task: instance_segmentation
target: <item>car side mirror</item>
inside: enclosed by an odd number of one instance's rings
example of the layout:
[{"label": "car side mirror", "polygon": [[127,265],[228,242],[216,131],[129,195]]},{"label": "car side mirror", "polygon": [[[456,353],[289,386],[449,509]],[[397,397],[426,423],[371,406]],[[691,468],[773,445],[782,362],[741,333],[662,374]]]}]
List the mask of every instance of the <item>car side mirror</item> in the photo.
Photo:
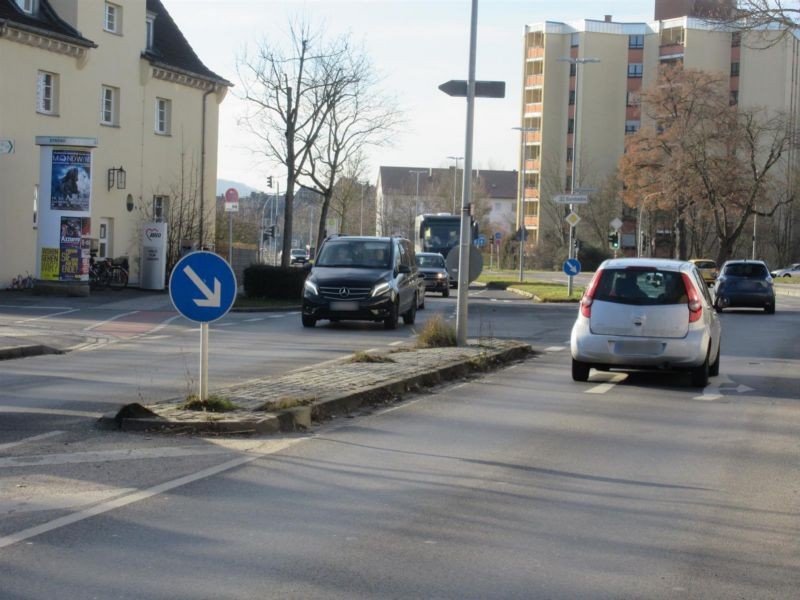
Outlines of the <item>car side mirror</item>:
[{"label": "car side mirror", "polygon": [[398,273],[403,274],[407,274],[411,273],[411,269],[408,265],[400,264],[398,268]]}]

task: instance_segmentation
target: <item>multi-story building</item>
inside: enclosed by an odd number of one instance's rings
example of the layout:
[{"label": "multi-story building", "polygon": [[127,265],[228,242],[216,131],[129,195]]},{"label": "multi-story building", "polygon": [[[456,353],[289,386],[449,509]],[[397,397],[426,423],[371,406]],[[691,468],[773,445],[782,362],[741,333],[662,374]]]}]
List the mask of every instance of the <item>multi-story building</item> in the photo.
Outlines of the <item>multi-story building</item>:
[{"label": "multi-story building", "polygon": [[0,282],[4,287],[14,276],[28,272],[43,280],[79,282],[86,279],[89,247],[93,245],[100,257],[128,255],[134,283],[138,277],[144,223],[165,220],[179,204],[184,209],[180,232],[169,232],[199,243],[213,240],[218,117],[218,107],[231,83],[209,70],[195,54],[160,0],[0,0],[0,152]]},{"label": "multi-story building", "polygon": [[[524,173],[524,211],[516,220],[530,231],[529,241],[537,245],[548,228],[563,228],[564,206],[552,203],[553,196],[577,189],[597,189],[614,170],[625,147],[625,138],[642,126],[642,110],[637,101],[637,92],[655,83],[661,63],[680,62],[686,67],[724,74],[729,83],[731,104],[757,106],[798,116],[800,45],[796,36],[773,35],[771,44],[743,42],[742,36],[761,36],[764,32],[742,33],[703,19],[719,3],[699,0],[655,0],[656,21],[649,23],[620,23],[607,16],[602,21],[588,20],[573,23],[547,22],[525,26],[522,125],[527,130],[519,161]],[[622,235],[623,246],[636,246],[635,235]]]},{"label": "multi-story building", "polygon": [[[376,185],[376,219],[375,230],[378,235],[402,234],[410,237],[416,215],[426,213],[451,212],[458,215],[462,199],[463,171],[452,168],[429,168],[381,166]],[[516,212],[518,173],[514,171],[486,170],[473,170],[473,215],[493,232],[509,233],[513,228]]]}]

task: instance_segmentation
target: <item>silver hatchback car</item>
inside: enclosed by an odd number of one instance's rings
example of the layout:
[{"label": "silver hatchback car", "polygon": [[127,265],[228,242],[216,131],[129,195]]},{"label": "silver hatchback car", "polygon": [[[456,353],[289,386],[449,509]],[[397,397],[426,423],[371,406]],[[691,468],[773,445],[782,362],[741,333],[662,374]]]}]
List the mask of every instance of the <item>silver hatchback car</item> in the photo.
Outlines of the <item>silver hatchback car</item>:
[{"label": "silver hatchback car", "polygon": [[721,326],[706,284],[695,266],[690,262],[659,259],[609,259],[601,264],[581,300],[578,315],[571,334],[572,378],[576,381],[587,381],[591,367],[605,371],[611,368],[632,369],[663,369],[686,370],[690,372],[692,385],[702,387],[707,386],[709,377],[719,374]]}]

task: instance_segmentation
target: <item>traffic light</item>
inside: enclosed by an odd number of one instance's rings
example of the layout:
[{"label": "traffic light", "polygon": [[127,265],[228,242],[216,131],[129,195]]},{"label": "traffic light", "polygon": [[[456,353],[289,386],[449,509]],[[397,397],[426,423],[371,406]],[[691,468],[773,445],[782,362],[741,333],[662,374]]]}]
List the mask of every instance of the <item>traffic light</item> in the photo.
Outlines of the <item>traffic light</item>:
[{"label": "traffic light", "polygon": [[271,226],[266,227],[263,232],[262,241],[267,241],[271,238],[275,238],[275,229],[276,231],[275,225],[271,225]]},{"label": "traffic light", "polygon": [[273,186],[273,175],[272,177],[271,175],[267,177],[267,186],[270,188],[274,187]]},{"label": "traffic light", "polygon": [[619,248],[619,236],[618,232],[614,232],[614,233],[609,234],[608,239],[610,248],[617,249]]},{"label": "traffic light", "polygon": [[275,225],[271,225],[268,229],[269,236],[274,238],[275,236],[276,231],[276,227]]}]

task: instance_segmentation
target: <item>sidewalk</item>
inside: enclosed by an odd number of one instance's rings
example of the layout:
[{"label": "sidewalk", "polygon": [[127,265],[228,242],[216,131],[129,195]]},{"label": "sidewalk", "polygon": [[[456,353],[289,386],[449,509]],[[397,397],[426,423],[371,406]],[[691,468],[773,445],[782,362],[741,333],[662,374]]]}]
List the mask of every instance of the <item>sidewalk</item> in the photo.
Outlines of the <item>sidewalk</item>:
[{"label": "sidewalk", "polygon": [[230,387],[212,390],[213,396],[226,399],[236,405],[236,409],[225,413],[204,412],[181,409],[184,398],[176,398],[144,407],[138,404],[131,404],[101,419],[102,424],[112,429],[184,432],[245,433],[269,433],[307,429],[314,422],[357,411],[360,407],[394,401],[401,394],[495,368],[506,363],[524,358],[533,352],[529,345],[514,341],[485,339],[471,342],[468,346],[426,349],[400,348],[393,351],[371,354],[389,362],[354,362],[352,357],[333,360],[297,370],[284,375],[253,379]]}]

